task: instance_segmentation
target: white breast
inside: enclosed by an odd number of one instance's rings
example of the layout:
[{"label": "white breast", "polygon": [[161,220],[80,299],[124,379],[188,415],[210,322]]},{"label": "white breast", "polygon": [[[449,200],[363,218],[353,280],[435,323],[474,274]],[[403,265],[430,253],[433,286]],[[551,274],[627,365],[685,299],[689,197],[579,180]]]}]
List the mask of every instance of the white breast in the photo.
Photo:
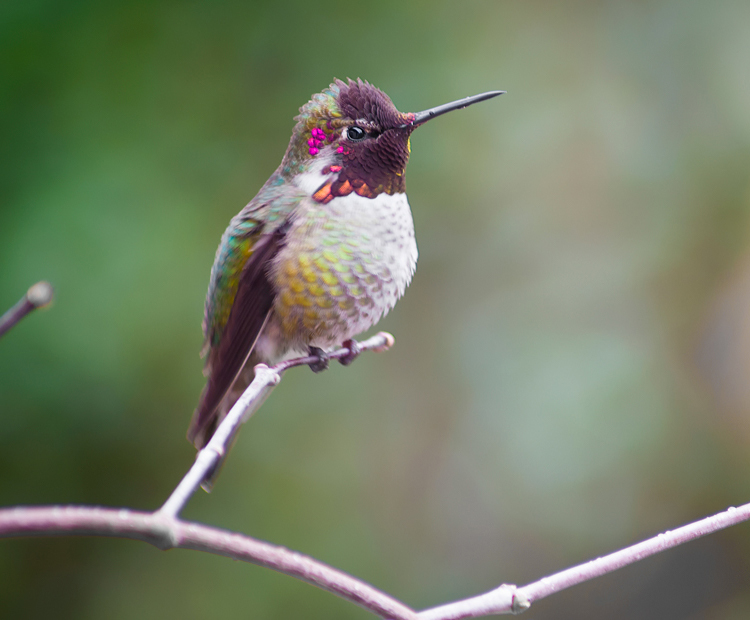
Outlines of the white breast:
[{"label": "white breast", "polygon": [[388,309],[392,308],[398,298],[402,296],[415,271],[418,255],[412,215],[406,194],[402,193],[391,195],[383,193],[374,198],[366,198],[353,193],[346,196],[336,198],[327,205],[333,209],[330,217],[356,222],[355,226],[362,226],[371,240],[371,248],[376,261],[390,269],[395,286],[389,297]]},{"label": "white breast", "polygon": [[[273,320],[287,349],[305,350],[309,345],[330,348],[369,329],[391,310],[403,294],[415,271],[418,254],[411,211],[405,194],[380,194],[374,198],[362,197],[353,192],[345,196],[337,196],[324,205],[310,198],[300,203],[287,234],[287,241],[275,260],[272,275],[277,293]],[[334,175],[320,174],[326,163],[322,161],[295,178],[295,184],[310,196]]]}]

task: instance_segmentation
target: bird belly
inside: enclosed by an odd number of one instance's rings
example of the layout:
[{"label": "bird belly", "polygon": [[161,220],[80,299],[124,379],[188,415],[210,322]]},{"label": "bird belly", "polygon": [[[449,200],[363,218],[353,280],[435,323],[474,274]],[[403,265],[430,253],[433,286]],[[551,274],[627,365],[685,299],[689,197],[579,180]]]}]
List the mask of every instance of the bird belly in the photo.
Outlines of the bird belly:
[{"label": "bird belly", "polygon": [[325,205],[311,200],[300,209],[289,230],[285,247],[279,253],[272,267],[271,276],[276,292],[268,339],[258,343],[259,347],[304,352],[311,346],[327,349],[336,346],[370,328],[391,309],[403,294],[416,269],[417,251],[412,216],[405,194],[381,194],[372,199],[352,194],[336,198]]}]

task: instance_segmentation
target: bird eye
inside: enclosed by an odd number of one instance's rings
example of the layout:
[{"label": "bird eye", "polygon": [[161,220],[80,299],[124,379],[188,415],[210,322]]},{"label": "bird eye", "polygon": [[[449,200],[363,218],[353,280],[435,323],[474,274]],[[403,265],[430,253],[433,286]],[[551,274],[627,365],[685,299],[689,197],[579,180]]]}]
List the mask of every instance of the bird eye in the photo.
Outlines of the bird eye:
[{"label": "bird eye", "polygon": [[356,126],[350,126],[347,130],[347,138],[351,141],[360,141],[364,139],[366,135],[365,131],[361,128]]}]

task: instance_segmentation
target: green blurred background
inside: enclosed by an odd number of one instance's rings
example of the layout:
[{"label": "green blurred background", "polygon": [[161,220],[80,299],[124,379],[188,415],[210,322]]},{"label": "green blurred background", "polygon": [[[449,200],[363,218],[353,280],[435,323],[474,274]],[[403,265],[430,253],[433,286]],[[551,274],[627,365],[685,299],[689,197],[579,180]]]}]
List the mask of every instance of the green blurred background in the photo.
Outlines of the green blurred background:
[{"label": "green blurred background", "polygon": [[[203,383],[200,350],[202,306],[216,244],[231,216],[249,200],[282,159],[298,107],[336,77],[363,77],[387,92],[402,111],[414,111],[489,89],[506,88],[508,95],[437,120],[414,134],[408,184],[420,251],[419,269],[406,296],[380,327],[396,334],[395,349],[316,376],[305,369],[293,370],[242,433],[212,495],[196,494],[184,516],[291,547],[352,573],[418,608],[478,593],[502,582],[525,583],[750,498],[750,4],[747,0],[620,2],[162,2],[10,0],[0,4],[0,309],[10,307],[37,279],[51,280],[58,294],[52,309],[32,315],[0,341],[0,504],[84,503],[156,509],[194,459],[184,433]],[[369,613],[281,574],[193,551],[160,552],[142,543],[106,539],[43,539],[0,542],[0,615],[5,618],[122,619],[367,618]],[[540,602],[524,617],[544,619],[742,619],[750,617],[750,525],[742,525]]]}]

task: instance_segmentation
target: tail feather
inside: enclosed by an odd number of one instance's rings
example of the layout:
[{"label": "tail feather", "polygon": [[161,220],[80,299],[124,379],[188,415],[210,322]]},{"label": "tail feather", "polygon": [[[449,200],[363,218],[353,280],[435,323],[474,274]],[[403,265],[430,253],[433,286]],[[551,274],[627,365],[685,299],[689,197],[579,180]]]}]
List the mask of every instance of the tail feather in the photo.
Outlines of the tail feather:
[{"label": "tail feather", "polygon": [[200,451],[210,440],[219,425],[251,382],[254,376],[253,368],[259,361],[251,348],[243,365],[232,382],[230,387],[222,396],[217,396],[216,384],[209,375],[208,381],[201,394],[198,406],[194,412],[187,433],[187,439]]},{"label": "tail feather", "polygon": [[[230,390],[226,393],[223,399],[211,414],[205,414],[201,407],[205,403],[202,396],[198,409],[194,413],[188,434],[188,439],[200,450],[208,443],[219,425],[252,381],[254,377],[253,367],[257,361],[251,356]],[[236,438],[236,434],[229,441],[222,457],[201,485],[206,491],[210,492],[228,454]],[[196,420],[203,420],[203,425],[199,426]]]},{"label": "tail feather", "polygon": [[284,226],[270,234],[261,235],[254,244],[252,253],[243,266],[227,321],[216,344],[211,342],[207,367],[209,372],[208,381],[188,430],[188,439],[200,448],[208,441],[217,424],[217,412],[225,397],[233,388],[254,348],[258,338],[265,326],[272,310],[275,293],[268,274],[272,260],[283,246],[285,229]]}]

